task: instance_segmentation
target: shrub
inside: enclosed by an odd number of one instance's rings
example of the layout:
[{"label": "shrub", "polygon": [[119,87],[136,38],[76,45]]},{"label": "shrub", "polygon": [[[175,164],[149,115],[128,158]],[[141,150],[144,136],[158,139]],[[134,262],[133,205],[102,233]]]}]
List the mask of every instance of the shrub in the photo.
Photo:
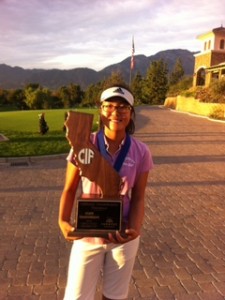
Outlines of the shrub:
[{"label": "shrub", "polygon": [[223,79],[219,81],[214,81],[210,86],[210,87],[212,91],[213,96],[215,100],[215,102],[220,103],[225,103],[225,79]]},{"label": "shrub", "polygon": [[217,101],[214,101],[214,97],[213,96],[210,88],[209,87],[205,87],[203,88],[198,88],[196,91],[196,93],[195,98],[199,100],[200,102],[209,103],[213,103]]},{"label": "shrub", "polygon": [[225,79],[223,79],[219,81],[214,81],[211,85],[212,90],[215,94],[224,95],[225,93]]},{"label": "shrub", "polygon": [[219,81],[218,80],[214,81],[207,87],[196,87],[195,93],[195,97],[197,100],[198,98],[200,102],[211,103],[225,103],[225,81],[224,79]]},{"label": "shrub", "polygon": [[170,97],[166,98],[164,105],[165,107],[173,109],[176,109],[177,101],[177,97]]},{"label": "shrub", "polygon": [[221,105],[220,106],[214,107],[209,115],[209,117],[214,119],[221,120],[225,120],[225,107]]},{"label": "shrub", "polygon": [[190,97],[197,98],[196,95],[199,89],[199,87],[190,87],[189,89],[185,90],[182,91],[180,95],[186,97]]},{"label": "shrub", "polygon": [[192,81],[193,81],[192,77],[188,76],[190,77],[185,77],[177,83],[173,85],[170,85],[169,90],[167,93],[168,98],[169,97],[173,97],[178,95],[182,93],[182,91],[184,91],[188,89],[192,86]]},{"label": "shrub", "polygon": [[45,134],[48,132],[49,128],[46,121],[45,120],[45,115],[46,114],[42,113],[38,115],[39,117],[39,130],[40,134],[44,135]]}]

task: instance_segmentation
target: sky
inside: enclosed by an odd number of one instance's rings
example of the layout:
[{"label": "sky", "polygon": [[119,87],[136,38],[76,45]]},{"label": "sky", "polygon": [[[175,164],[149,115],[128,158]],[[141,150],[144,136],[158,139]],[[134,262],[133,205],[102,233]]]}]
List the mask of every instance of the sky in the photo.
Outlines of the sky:
[{"label": "sky", "polygon": [[55,68],[59,69],[90,68],[99,71],[108,66],[122,61],[131,55],[132,47],[132,37],[134,37],[135,55],[142,55],[151,56],[160,51],[171,49],[186,49],[192,51],[201,51],[201,43],[197,40],[197,36],[225,24],[225,0],[92,0],[0,0],[0,64],[5,64],[30,69],[34,68],[49,69]]}]

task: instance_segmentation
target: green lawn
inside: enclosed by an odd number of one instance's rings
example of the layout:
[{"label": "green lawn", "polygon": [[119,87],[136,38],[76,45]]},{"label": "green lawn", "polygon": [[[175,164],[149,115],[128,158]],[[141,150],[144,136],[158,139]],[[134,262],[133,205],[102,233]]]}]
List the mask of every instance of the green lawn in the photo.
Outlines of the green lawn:
[{"label": "green lawn", "polygon": [[[0,112],[0,133],[6,136],[10,140],[8,141],[0,142],[0,157],[10,157],[29,156],[46,155],[64,153],[68,152],[70,148],[63,129],[65,112],[69,109],[61,109],[57,110],[48,110],[40,111],[42,110],[28,111],[14,111]],[[39,121],[38,114],[43,112],[45,112],[45,119],[49,127],[48,134],[42,135],[39,132]],[[96,130],[98,126],[98,109],[79,109],[79,111],[94,114],[93,130]]]}]

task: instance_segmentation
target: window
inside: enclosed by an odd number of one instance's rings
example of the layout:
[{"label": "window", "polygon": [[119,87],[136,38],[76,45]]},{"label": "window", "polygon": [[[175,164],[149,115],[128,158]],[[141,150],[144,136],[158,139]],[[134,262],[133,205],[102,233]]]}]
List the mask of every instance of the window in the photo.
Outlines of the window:
[{"label": "window", "polygon": [[209,40],[208,43],[208,49],[212,48],[211,47],[211,40]]},{"label": "window", "polygon": [[225,40],[223,39],[221,39],[220,42],[220,49],[224,49],[225,44]]}]

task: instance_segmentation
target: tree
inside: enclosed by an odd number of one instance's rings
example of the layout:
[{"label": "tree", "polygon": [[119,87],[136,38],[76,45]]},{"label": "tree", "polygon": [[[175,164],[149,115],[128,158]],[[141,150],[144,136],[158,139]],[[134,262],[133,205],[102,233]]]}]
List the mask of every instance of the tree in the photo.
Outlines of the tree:
[{"label": "tree", "polygon": [[54,108],[54,97],[53,99],[51,91],[47,88],[44,88],[40,90],[40,93],[43,99],[41,100],[43,101],[42,108],[47,109]]},{"label": "tree", "polygon": [[11,105],[16,107],[17,108],[22,110],[24,109],[28,109],[27,104],[26,106],[25,99],[24,90],[22,89],[16,89],[14,90],[10,90],[8,96],[8,101]]},{"label": "tree", "polygon": [[179,58],[178,58],[175,63],[174,67],[170,75],[169,80],[169,84],[172,85],[176,84],[183,78],[184,74],[184,70],[181,59]]},{"label": "tree", "polygon": [[46,88],[42,88],[41,86],[34,84],[30,85],[28,85],[25,89],[24,93],[25,95],[25,102],[27,106],[31,109],[35,109],[50,108],[52,107],[52,99],[50,90]]},{"label": "tree", "polygon": [[101,88],[101,84],[99,83],[95,85],[94,84],[90,85],[85,92],[85,95],[82,102],[82,105],[87,107],[90,106],[94,106],[99,102],[100,94],[102,89]]},{"label": "tree", "polygon": [[46,121],[45,120],[45,115],[46,114],[42,113],[38,115],[39,117],[39,133],[43,135],[47,133],[49,129],[49,128]]},{"label": "tree", "polygon": [[131,89],[133,93],[135,100],[135,101],[137,104],[141,102],[143,95],[143,90],[142,92],[143,86],[143,79],[140,73],[138,72],[132,81],[131,85]]},{"label": "tree", "polygon": [[27,86],[29,87],[26,87],[24,92],[25,96],[25,102],[27,106],[31,109],[41,109],[42,107],[42,100],[39,96],[38,93],[38,89],[40,88],[34,88],[31,86]]},{"label": "tree", "polygon": [[71,108],[73,106],[79,105],[81,103],[84,96],[84,93],[81,88],[80,85],[71,84],[68,86],[68,90],[70,95],[70,104]]},{"label": "tree", "polygon": [[124,84],[122,85],[126,84],[126,83],[121,72],[119,71],[115,72],[112,72],[110,76],[104,80],[102,88],[103,90],[109,86],[112,86],[114,84]]},{"label": "tree", "polygon": [[161,59],[162,60],[154,61],[152,62],[147,72],[146,78],[144,82],[143,89],[143,102],[147,104],[163,104],[166,97],[166,95],[168,88],[168,79],[167,77],[168,73],[167,64]]},{"label": "tree", "polygon": [[59,92],[59,96],[62,100],[63,106],[65,108],[69,108],[71,107],[70,98],[70,92],[67,86],[64,86],[60,88]]},{"label": "tree", "polygon": [[192,87],[193,81],[193,80],[192,76],[184,76],[179,82],[173,85],[170,85],[167,93],[167,97],[174,97],[178,95],[183,91],[187,90]]},{"label": "tree", "polygon": [[84,96],[84,93],[79,85],[71,84],[67,86],[63,86],[54,94],[59,98],[60,98],[64,108],[68,108],[73,107],[80,104],[81,103]]},{"label": "tree", "polygon": [[52,102],[52,108],[63,108],[63,106],[62,99],[61,99],[58,91],[53,91],[51,96]]},{"label": "tree", "polygon": [[8,104],[8,92],[6,90],[0,89],[0,106],[4,106]]}]

